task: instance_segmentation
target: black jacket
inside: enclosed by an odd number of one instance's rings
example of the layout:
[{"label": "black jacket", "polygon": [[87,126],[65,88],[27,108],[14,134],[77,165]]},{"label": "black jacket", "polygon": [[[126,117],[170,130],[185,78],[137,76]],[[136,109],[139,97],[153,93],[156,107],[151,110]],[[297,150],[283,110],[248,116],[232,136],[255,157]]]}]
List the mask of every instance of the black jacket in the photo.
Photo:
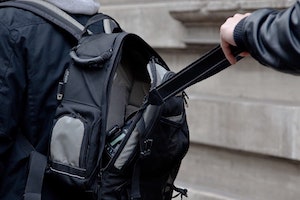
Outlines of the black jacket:
[{"label": "black jacket", "polygon": [[300,59],[300,3],[298,0],[294,5],[289,8],[284,10],[264,9],[258,10],[254,12],[248,17],[241,21],[236,27],[234,33],[234,38],[238,46],[243,48],[250,52],[250,54],[262,64],[284,72],[295,74],[300,74],[300,67],[299,63]]},{"label": "black jacket", "polygon": [[[0,200],[21,200],[23,195],[26,178],[28,162],[28,153],[23,149],[22,145],[16,145],[15,140],[17,134],[21,134],[25,136],[36,150],[47,155],[48,139],[53,116],[57,105],[56,96],[58,82],[62,77],[65,68],[69,61],[68,55],[70,50],[76,43],[75,39],[65,31],[37,16],[29,12],[14,8],[0,9]],[[72,199],[72,195],[69,194],[67,189],[60,186],[53,181],[48,181],[48,185],[44,185],[44,195],[43,199]],[[86,21],[87,16],[76,16],[82,21]],[[74,196],[79,198],[81,194],[77,194],[73,191]],[[61,198],[54,196],[61,192]]]}]

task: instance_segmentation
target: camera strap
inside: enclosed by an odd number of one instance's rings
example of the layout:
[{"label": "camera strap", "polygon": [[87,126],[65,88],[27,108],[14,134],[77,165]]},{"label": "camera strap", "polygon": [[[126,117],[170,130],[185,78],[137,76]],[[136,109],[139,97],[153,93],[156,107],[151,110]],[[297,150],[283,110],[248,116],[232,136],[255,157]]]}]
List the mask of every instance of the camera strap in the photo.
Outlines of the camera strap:
[{"label": "camera strap", "polygon": [[[214,48],[192,63],[177,73],[172,77],[155,88],[150,91],[149,98],[149,104],[159,105],[166,101],[168,98],[173,96],[182,91],[188,87],[203,80],[212,76],[226,68],[231,65],[225,56],[220,45],[219,45]],[[233,50],[234,54],[239,61],[242,57],[237,55],[242,52],[234,46]]]}]

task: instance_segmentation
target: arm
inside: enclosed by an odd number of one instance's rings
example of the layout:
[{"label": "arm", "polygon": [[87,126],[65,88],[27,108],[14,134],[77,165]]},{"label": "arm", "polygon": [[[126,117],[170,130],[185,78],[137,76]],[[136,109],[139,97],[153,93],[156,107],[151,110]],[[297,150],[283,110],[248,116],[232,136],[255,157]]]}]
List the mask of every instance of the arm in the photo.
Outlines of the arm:
[{"label": "arm", "polygon": [[[248,52],[257,60],[264,65],[270,66],[278,70],[290,73],[300,74],[300,68],[298,64],[300,60],[300,15],[300,3],[298,0],[297,3],[285,10],[261,9],[238,19],[234,16],[236,25],[229,25],[227,20],[221,27],[221,44],[225,43],[226,44],[234,45],[246,50]],[[228,26],[231,26],[231,30],[229,30]],[[230,53],[226,55],[230,58]],[[226,45],[224,48],[226,53]],[[230,21],[234,21],[232,18]]]}]

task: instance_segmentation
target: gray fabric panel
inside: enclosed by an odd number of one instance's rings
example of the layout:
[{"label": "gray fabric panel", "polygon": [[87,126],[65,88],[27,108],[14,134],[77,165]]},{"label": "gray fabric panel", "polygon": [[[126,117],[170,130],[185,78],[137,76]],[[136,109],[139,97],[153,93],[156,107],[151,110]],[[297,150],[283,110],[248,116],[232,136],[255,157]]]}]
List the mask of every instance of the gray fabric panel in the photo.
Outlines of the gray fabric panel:
[{"label": "gray fabric panel", "polygon": [[61,10],[61,9],[50,3],[46,1],[36,0],[18,0],[20,1],[24,1],[33,2],[41,5],[48,8],[49,9],[53,12],[70,22],[70,23],[74,25],[79,29],[83,31],[85,27],[76,20],[65,12]]},{"label": "gray fabric panel", "polygon": [[128,105],[126,108],[126,118],[130,115],[138,110],[143,102],[145,96],[149,93],[150,85],[151,84],[139,81],[134,81],[129,98]]},{"label": "gray fabric panel", "polygon": [[114,77],[112,88],[110,93],[110,97],[108,113],[107,124],[107,129],[105,130],[111,130],[115,125],[119,125],[120,127],[124,124],[125,116],[125,112],[126,106],[128,103],[129,94],[132,86],[133,79],[132,74],[131,74],[129,69],[127,69],[125,65],[121,65],[118,67]]},{"label": "gray fabric panel", "polygon": [[162,82],[164,76],[168,71],[164,68],[158,64],[156,64],[156,71],[158,79],[157,80],[156,86],[160,85]]},{"label": "gray fabric panel", "polygon": [[114,165],[117,169],[121,169],[131,155],[135,148],[138,142],[138,138],[139,132],[136,130],[134,130],[130,136],[130,137],[127,142],[120,154],[118,158],[116,160],[114,164]]},{"label": "gray fabric panel", "polygon": [[125,86],[119,85],[113,85],[112,88],[110,97],[108,114],[107,123],[107,130],[111,130],[115,125],[118,125],[120,128],[124,123],[125,116],[124,118],[125,113],[125,109],[127,104],[128,98],[128,90]]},{"label": "gray fabric panel", "polygon": [[148,127],[151,123],[152,125],[153,117],[154,116],[156,115],[153,113],[158,112],[159,107],[155,105],[148,105],[148,107],[146,109],[143,114],[143,118],[145,125],[145,127]]},{"label": "gray fabric panel", "polygon": [[143,116],[142,117],[136,126],[134,130],[131,134],[124,147],[119,156],[116,160],[114,164],[114,165],[117,169],[121,169],[128,159],[132,154],[132,153],[138,144],[139,136],[139,132],[137,128],[138,126],[139,128],[139,123],[142,123],[146,125],[146,128],[151,122],[149,121],[153,120],[153,116],[154,116],[153,112],[157,112],[158,107],[157,106],[149,105],[144,112]]},{"label": "gray fabric panel", "polygon": [[167,119],[174,122],[180,122],[181,121],[183,117],[183,112],[182,114],[174,116],[166,117],[166,119]]},{"label": "gray fabric panel", "polygon": [[131,91],[130,97],[129,100],[129,104],[134,106],[139,107],[142,103],[144,99],[145,95],[149,93],[149,84],[148,84],[144,82],[138,81],[134,81]]},{"label": "gray fabric panel", "polygon": [[126,110],[126,118],[127,120],[129,116],[137,111],[138,111],[139,107],[131,105],[127,105]]},{"label": "gray fabric panel", "polygon": [[[148,63],[147,68],[151,81],[151,85],[152,83],[151,87],[155,87],[162,83],[163,78],[164,76],[168,71],[160,65],[159,64],[155,64],[155,70],[151,64],[149,64]],[[156,78],[156,79],[154,78],[155,76]],[[156,80],[156,82],[153,81]]]},{"label": "gray fabric panel", "polygon": [[112,33],[111,24],[110,19],[104,19],[103,22],[104,32],[108,34]]},{"label": "gray fabric panel", "polygon": [[52,160],[59,163],[65,164],[70,166],[79,167],[79,163],[80,153],[82,142],[84,134],[84,125],[82,121],[78,119],[68,116],[64,116],[58,120],[55,125],[53,129],[51,138],[50,147],[50,155]]}]

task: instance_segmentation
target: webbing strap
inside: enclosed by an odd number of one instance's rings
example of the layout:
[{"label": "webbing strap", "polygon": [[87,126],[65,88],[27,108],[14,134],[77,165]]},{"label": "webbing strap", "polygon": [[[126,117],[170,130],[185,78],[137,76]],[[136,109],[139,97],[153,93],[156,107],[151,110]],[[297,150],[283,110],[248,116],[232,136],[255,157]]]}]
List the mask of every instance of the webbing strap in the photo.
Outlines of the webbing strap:
[{"label": "webbing strap", "polygon": [[[53,5],[44,1],[38,0],[16,0],[14,1],[9,1],[0,3],[0,7],[14,7],[30,11],[46,19],[62,28],[67,31],[77,39],[80,39],[84,26],[82,25],[66,13]],[[24,200],[41,200],[41,195],[43,183],[44,175],[47,164],[47,157],[41,154],[34,150],[34,149],[24,137],[20,136],[20,140],[22,148],[28,152],[30,152],[29,171],[27,180],[25,188]]]},{"label": "webbing strap", "polygon": [[131,200],[139,200],[141,199],[140,186],[140,174],[141,176],[140,167],[141,167],[140,164],[139,160],[135,163],[132,177],[131,188],[131,197],[130,195]]},{"label": "webbing strap", "polygon": [[[174,75],[174,76],[150,91],[149,98],[149,104],[159,105],[166,101],[170,97],[175,95],[182,91],[188,87],[213,75],[217,73],[231,65],[225,56],[219,44],[213,49],[197,60],[185,68]],[[239,59],[242,58],[237,55],[241,52],[238,48],[233,50],[235,56]]]},{"label": "webbing strap", "polygon": [[[30,11],[46,19],[60,27],[68,32],[72,35],[78,40],[81,38],[84,32],[92,33],[88,30],[86,30],[86,27],[81,24],[70,15],[54,5],[46,1],[40,0],[11,0],[13,1],[8,1],[0,3],[0,7],[14,7]],[[94,20],[87,22],[91,24],[95,22],[96,19],[98,21],[103,20],[103,26],[105,33],[118,32],[122,30],[119,24],[114,19],[107,15],[100,13],[95,16]]]},{"label": "webbing strap", "polygon": [[26,184],[25,192],[24,196],[24,200],[41,200],[41,195],[45,170],[47,165],[47,157],[41,154],[36,151],[33,151],[30,155],[29,172]]},{"label": "webbing strap", "polygon": [[71,34],[78,40],[81,36],[83,29],[84,31],[84,26],[82,25],[62,10],[51,4],[45,1],[39,0],[16,0],[14,1],[8,1],[1,3],[0,2],[0,7],[14,7],[30,11],[48,20],[62,28],[67,31]]},{"label": "webbing strap", "polygon": [[26,137],[21,134],[18,134],[16,138],[16,145],[22,149],[22,151],[26,153],[30,159],[29,160],[29,165],[28,169],[29,169],[24,195],[24,200],[41,200],[41,195],[43,182],[44,174],[47,164],[47,157],[37,152],[33,146],[30,143]]}]

